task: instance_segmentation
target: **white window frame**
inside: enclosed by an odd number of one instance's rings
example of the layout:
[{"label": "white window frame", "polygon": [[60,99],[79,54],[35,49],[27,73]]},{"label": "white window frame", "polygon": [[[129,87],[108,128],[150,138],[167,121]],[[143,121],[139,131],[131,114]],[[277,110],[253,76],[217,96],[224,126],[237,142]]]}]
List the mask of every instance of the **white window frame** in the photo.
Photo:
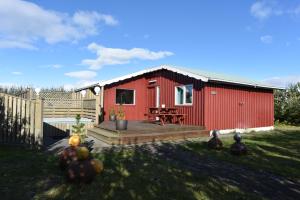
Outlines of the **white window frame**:
[{"label": "white window frame", "polygon": [[[192,106],[193,104],[193,99],[194,95],[193,92],[194,94],[193,84],[189,84],[187,85],[181,85],[175,86],[175,106]],[[186,95],[185,97],[186,91],[186,87],[188,86],[192,86],[192,102],[190,103],[186,103]],[[179,87],[183,89],[184,98],[183,99],[183,104],[180,104],[176,103],[178,102],[177,96],[178,98],[177,92],[177,88]]]},{"label": "white window frame", "polygon": [[116,88],[115,93],[115,104],[118,105],[122,105],[116,102],[117,100],[116,96],[117,94],[117,90],[130,90],[134,92],[133,97],[133,104],[121,104],[124,105],[136,105],[136,90],[135,89],[121,88]]}]

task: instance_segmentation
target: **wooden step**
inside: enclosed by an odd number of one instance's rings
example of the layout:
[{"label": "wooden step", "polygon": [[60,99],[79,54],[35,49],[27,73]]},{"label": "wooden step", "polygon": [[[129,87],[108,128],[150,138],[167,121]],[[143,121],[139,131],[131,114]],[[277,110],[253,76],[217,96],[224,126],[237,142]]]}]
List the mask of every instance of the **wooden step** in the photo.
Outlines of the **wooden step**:
[{"label": "wooden step", "polygon": [[108,144],[112,144],[112,141],[114,137],[114,135],[108,131],[101,129],[97,128],[93,128],[91,129],[87,129],[87,135],[90,136],[91,136],[104,142]]},{"label": "wooden step", "polygon": [[154,133],[132,133],[128,134],[122,133],[117,133],[103,129],[99,128],[91,128],[93,129],[88,129],[88,135],[92,136],[106,143],[111,144],[119,145],[126,144],[131,144],[146,143],[153,142],[166,141],[170,141],[183,140],[192,138],[207,137],[209,136],[209,131],[207,130],[202,130],[180,131],[174,131],[166,133],[152,132]]}]

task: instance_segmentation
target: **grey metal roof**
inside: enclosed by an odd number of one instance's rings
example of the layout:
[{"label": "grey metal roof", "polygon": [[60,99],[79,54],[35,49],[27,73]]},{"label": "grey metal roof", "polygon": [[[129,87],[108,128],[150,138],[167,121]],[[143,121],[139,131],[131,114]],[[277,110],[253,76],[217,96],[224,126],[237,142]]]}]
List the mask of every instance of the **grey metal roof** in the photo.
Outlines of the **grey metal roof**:
[{"label": "grey metal roof", "polygon": [[285,89],[283,88],[267,84],[257,81],[248,79],[240,76],[236,76],[225,74],[218,73],[205,71],[196,69],[193,69],[181,67],[176,67],[176,68],[192,73],[200,75],[200,74],[205,77],[207,77],[209,81],[214,81],[221,82],[238,84],[242,85],[258,87],[276,89]]},{"label": "grey metal roof", "polygon": [[182,67],[176,67],[169,65],[162,65],[160,66],[140,71],[134,73],[119,77],[109,80],[100,82],[97,84],[91,85],[91,86],[78,89],[77,91],[83,90],[92,87],[99,86],[103,86],[118,82],[120,81],[129,79],[137,76],[156,71],[164,69],[190,77],[194,78],[198,80],[202,80],[204,82],[221,82],[231,84],[248,86],[255,87],[274,89],[284,89],[282,88],[262,83],[257,81],[249,80],[245,78],[227,75],[220,74],[216,73],[199,70],[186,68]]}]

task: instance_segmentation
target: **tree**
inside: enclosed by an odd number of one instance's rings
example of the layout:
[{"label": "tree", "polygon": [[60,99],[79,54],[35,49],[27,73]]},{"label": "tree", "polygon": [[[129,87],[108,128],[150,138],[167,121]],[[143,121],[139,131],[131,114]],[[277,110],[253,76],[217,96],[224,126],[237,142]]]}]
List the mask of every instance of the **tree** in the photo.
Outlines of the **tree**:
[{"label": "tree", "polygon": [[76,124],[72,126],[72,133],[74,134],[78,134],[80,137],[82,143],[86,137],[85,130],[85,124],[80,122],[81,118],[80,114],[77,114],[75,118],[76,120]]},{"label": "tree", "polygon": [[286,90],[276,90],[274,94],[274,104],[275,120],[281,123],[285,123],[295,125],[299,125],[300,123],[300,83],[296,83],[298,84],[293,84],[289,86]]}]

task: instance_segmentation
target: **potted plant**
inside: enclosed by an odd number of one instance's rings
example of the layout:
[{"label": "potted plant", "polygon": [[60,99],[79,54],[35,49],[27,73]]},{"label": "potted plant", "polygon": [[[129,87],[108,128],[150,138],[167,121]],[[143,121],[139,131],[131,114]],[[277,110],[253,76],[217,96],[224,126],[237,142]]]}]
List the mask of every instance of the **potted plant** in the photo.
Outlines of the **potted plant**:
[{"label": "potted plant", "polygon": [[116,114],[114,108],[111,108],[109,111],[109,120],[111,121],[115,121],[116,119]]},{"label": "potted plant", "polygon": [[122,105],[120,105],[117,113],[116,128],[118,130],[127,130],[128,121],[126,120],[125,113],[123,109]]}]

